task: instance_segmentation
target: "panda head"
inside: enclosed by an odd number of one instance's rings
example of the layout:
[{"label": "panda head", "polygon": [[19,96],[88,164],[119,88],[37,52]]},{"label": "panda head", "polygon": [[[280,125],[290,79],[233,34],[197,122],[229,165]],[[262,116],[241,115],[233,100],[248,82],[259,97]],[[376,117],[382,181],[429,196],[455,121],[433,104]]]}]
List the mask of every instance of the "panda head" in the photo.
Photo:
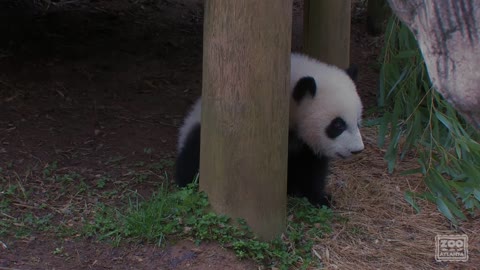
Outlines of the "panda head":
[{"label": "panda head", "polygon": [[301,140],[309,146],[314,153],[334,159],[346,158],[363,150],[364,146],[359,127],[361,120],[362,104],[355,87],[354,80],[356,76],[356,68],[350,68],[346,71],[320,62],[302,55],[292,55],[292,71],[291,84],[292,94],[290,116],[290,124]]}]

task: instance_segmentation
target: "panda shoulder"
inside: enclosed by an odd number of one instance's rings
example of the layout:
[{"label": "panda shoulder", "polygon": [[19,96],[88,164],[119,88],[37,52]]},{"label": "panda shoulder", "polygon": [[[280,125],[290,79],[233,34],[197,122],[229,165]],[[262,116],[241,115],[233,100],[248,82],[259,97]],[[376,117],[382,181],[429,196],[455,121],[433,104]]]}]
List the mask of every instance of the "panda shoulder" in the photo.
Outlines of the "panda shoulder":
[{"label": "panda shoulder", "polygon": [[201,119],[201,98],[199,98],[194,104],[191,108],[189,113],[188,114],[185,118],[181,127],[179,131],[178,150],[182,148],[188,135],[194,126],[195,126],[200,123]]}]

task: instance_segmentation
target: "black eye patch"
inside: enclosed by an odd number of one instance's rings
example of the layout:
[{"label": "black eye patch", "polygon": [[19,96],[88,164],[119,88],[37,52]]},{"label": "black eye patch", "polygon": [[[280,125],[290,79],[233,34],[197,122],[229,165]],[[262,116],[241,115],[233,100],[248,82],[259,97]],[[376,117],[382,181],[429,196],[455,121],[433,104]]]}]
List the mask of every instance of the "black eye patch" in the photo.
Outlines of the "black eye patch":
[{"label": "black eye patch", "polygon": [[343,133],[347,128],[346,122],[340,117],[336,117],[338,118],[333,119],[326,129],[326,133],[329,138],[332,139],[333,139],[337,137]]}]

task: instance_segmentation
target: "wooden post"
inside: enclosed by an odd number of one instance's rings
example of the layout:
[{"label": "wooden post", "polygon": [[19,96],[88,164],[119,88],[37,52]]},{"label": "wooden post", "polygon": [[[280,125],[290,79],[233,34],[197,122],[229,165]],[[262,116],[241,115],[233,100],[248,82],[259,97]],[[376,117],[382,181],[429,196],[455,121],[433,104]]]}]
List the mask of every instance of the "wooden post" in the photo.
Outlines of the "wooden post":
[{"label": "wooden post", "polygon": [[203,65],[202,120],[201,139],[200,188],[208,194],[211,205],[216,212],[229,215],[233,218],[242,217],[260,238],[268,240],[278,236],[284,231],[286,223],[286,199],[288,120],[289,102],[288,93],[290,73],[291,23],[292,0],[245,0],[241,1],[207,0],[205,5]]},{"label": "wooden post", "polygon": [[384,32],[385,24],[386,20],[391,14],[388,4],[386,0],[368,0],[367,11],[367,30],[370,35],[378,36]]},{"label": "wooden post", "polygon": [[336,65],[342,68],[346,68],[349,66],[350,46],[351,0],[305,0],[304,9],[304,52],[309,55],[330,64]]}]

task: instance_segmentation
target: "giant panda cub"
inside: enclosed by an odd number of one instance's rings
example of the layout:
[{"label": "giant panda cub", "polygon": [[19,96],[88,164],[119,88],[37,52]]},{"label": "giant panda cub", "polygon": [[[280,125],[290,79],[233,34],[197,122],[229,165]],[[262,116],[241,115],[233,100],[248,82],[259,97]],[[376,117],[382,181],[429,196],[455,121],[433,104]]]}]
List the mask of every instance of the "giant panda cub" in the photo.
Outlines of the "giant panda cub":
[{"label": "giant panda cub", "polygon": [[[305,197],[313,204],[317,206],[325,205],[330,206],[330,196],[325,191],[326,180],[329,160],[340,159],[345,159],[362,151],[364,147],[359,128],[362,111],[362,104],[355,87],[356,69],[352,68],[345,70],[320,62],[302,54],[292,53],[291,58],[290,116],[289,123],[288,161],[288,182],[287,187],[289,195]],[[200,140],[201,98],[194,105],[179,131],[178,149],[178,155],[176,163],[176,183],[182,187],[193,181],[199,170]]]}]

